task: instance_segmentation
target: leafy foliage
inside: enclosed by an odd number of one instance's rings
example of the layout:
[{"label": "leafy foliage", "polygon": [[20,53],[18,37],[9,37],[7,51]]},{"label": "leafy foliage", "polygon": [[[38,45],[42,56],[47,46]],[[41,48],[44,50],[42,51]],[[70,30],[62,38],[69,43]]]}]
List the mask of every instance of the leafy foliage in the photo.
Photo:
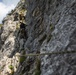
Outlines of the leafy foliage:
[{"label": "leafy foliage", "polygon": [[26,58],[25,56],[21,56],[19,59],[19,62],[22,63],[23,63]]},{"label": "leafy foliage", "polygon": [[13,70],[14,68],[14,66],[12,65],[7,66],[9,67],[9,69]]}]

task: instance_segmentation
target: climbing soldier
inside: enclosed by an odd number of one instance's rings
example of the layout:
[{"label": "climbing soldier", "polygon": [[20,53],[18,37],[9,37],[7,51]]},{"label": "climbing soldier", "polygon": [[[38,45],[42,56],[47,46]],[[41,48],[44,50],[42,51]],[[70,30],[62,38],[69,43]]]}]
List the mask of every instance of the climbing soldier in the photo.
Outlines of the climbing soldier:
[{"label": "climbing soldier", "polygon": [[20,22],[20,26],[19,33],[19,45],[20,47],[19,52],[20,52],[24,49],[24,45],[27,39],[27,33],[26,28],[26,24],[25,24],[22,22]]},{"label": "climbing soldier", "polygon": [[22,22],[20,22],[20,28],[21,38],[23,38],[27,39],[27,35],[26,28],[26,24],[25,24]]}]

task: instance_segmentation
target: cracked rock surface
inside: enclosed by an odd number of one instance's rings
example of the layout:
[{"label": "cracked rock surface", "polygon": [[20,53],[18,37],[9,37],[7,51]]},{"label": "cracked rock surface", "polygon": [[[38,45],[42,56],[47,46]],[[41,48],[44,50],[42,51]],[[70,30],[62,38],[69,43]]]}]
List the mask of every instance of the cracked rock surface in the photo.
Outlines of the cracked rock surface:
[{"label": "cracked rock surface", "polygon": [[[1,41],[0,42],[1,46],[0,55],[1,59],[0,64],[1,64],[5,66],[7,65],[4,63],[2,63],[2,61],[6,61],[6,56],[10,62],[10,59],[14,60],[14,58],[16,54],[17,53],[21,55],[23,55],[31,53],[46,53],[62,51],[69,51],[76,50],[76,14],[76,1],[74,0],[21,0],[20,1],[12,14],[5,17],[7,18],[4,19],[4,23],[1,30],[0,37]],[[46,55],[39,57],[35,56],[31,56],[23,57],[21,58],[25,58],[22,61],[18,59],[22,57],[19,57],[15,59],[18,61],[15,61],[17,65],[17,66],[13,75],[49,75],[75,75],[76,73],[76,53],[72,53],[68,54],[62,54],[56,55],[58,54],[50,55]],[[20,32],[20,27],[18,30],[17,26],[18,22],[19,24],[19,19],[18,21],[14,21],[14,13],[17,12],[19,13],[22,9],[22,8],[24,9],[23,13],[25,17],[24,21],[26,24],[25,32],[23,33]],[[5,68],[4,67],[1,73],[3,73],[5,75],[9,75],[4,73],[7,72],[5,70]],[[39,66],[40,66],[39,69],[37,65],[38,59],[37,61],[38,57],[40,59]],[[3,74],[1,74],[0,75],[3,75]],[[14,62],[13,63],[14,65]]]}]

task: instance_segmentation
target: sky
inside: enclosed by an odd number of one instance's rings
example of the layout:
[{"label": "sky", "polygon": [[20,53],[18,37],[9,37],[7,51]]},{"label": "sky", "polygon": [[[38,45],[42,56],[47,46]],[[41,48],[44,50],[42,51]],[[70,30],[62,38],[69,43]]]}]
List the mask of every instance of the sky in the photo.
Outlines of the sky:
[{"label": "sky", "polygon": [[1,23],[3,19],[6,15],[6,14],[16,7],[17,3],[21,0],[0,0],[0,23]]}]

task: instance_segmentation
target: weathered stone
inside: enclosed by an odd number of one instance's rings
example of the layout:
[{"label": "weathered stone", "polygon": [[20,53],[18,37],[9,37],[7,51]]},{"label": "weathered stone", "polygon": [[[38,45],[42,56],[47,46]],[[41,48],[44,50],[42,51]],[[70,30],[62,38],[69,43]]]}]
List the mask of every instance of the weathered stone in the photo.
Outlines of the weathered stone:
[{"label": "weathered stone", "polygon": [[[24,51],[26,52],[23,54],[36,53],[46,53],[62,51],[68,51],[75,50],[76,48],[76,21],[75,23],[76,17],[76,1],[74,0],[26,0],[22,1],[20,0],[20,1],[15,9],[16,10],[12,13],[18,12],[19,13],[24,7],[25,11],[23,12],[25,16],[25,20],[24,21],[26,24],[27,25],[25,29],[27,34],[27,36],[25,36],[25,35],[20,33],[20,29],[16,29],[16,24],[20,22],[18,21],[13,21],[13,17],[10,17],[13,15],[7,16],[4,20],[4,24],[1,31],[1,37],[0,35],[1,42],[0,40],[1,48],[1,52],[0,57],[3,57],[3,65],[4,63],[5,65],[4,61],[6,61],[6,59],[5,55],[9,55],[10,56],[12,60],[14,60],[13,56],[18,52],[20,52],[19,56],[23,50]],[[40,66],[41,74],[42,75],[75,75],[76,73],[76,54],[74,53],[75,54],[69,53],[71,54],[61,54],[57,55],[57,54],[52,55],[48,55],[42,56],[40,57],[41,63],[41,68]],[[27,56],[26,60],[24,60],[22,64],[21,63],[20,65],[18,61],[18,69],[14,70],[16,71],[14,75],[33,75],[35,74],[36,64],[35,65],[36,60],[36,56],[33,57]],[[16,65],[18,60],[16,57]],[[2,66],[2,59],[0,62]],[[5,72],[5,67],[4,70],[3,72]],[[22,37],[19,36],[23,35],[22,36]],[[26,39],[25,37],[26,37],[28,38]],[[9,57],[8,59],[10,59]],[[5,75],[5,73],[3,74]],[[6,75],[8,75],[7,73]],[[4,53],[4,56],[3,55]],[[14,63],[13,64],[14,66]]]}]

